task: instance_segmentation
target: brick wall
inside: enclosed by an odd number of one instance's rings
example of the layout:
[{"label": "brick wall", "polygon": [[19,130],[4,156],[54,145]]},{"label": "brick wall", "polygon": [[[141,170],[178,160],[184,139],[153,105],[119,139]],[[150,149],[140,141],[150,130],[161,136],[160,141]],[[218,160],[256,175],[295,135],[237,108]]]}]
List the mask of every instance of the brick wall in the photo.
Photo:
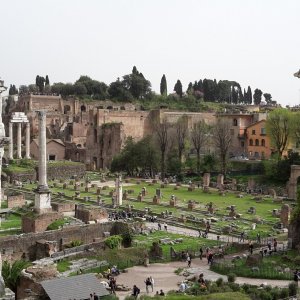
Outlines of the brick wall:
[{"label": "brick wall", "polygon": [[60,202],[62,203],[56,202],[51,202],[52,209],[57,212],[70,212],[75,210],[75,203],[70,201],[65,201],[67,202]]},{"label": "brick wall", "polygon": [[72,226],[64,228],[58,230],[48,231],[41,233],[30,233],[14,236],[0,237],[0,248],[3,252],[3,259],[10,259],[14,260],[19,259],[23,256],[27,257],[31,260],[34,260],[36,257],[36,241],[43,239],[50,241],[56,241],[60,247],[63,240],[73,241],[78,240],[82,241],[85,244],[92,243],[94,239],[103,238],[103,232],[110,232],[113,225],[113,223],[103,223],[101,224],[96,224],[77,226]]},{"label": "brick wall", "polygon": [[25,198],[24,194],[20,194],[18,195],[9,195],[7,196],[8,208],[21,207],[24,205],[25,205]]}]

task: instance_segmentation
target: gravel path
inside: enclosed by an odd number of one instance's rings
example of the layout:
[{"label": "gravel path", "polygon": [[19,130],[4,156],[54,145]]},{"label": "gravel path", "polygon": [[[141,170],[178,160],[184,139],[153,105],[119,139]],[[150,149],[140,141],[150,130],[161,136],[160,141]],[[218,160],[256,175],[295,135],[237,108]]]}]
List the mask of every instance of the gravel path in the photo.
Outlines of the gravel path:
[{"label": "gravel path", "polygon": [[[141,295],[146,293],[144,281],[147,277],[152,276],[155,281],[154,291],[148,294],[152,296],[161,289],[165,292],[178,289],[178,285],[184,278],[183,276],[179,276],[174,273],[175,270],[179,268],[187,268],[187,263],[177,261],[164,264],[152,264],[148,267],[140,266],[136,266],[128,269],[128,273],[123,273],[116,278],[118,284],[123,284],[131,288],[132,288],[135,283],[141,290]],[[191,271],[198,273],[203,272],[205,279],[214,281],[221,277],[226,280],[227,277],[216,273],[210,270],[205,259],[201,261],[196,257],[192,262],[192,266]],[[291,282],[286,280],[278,280],[260,279],[237,277],[236,282],[240,284],[246,283],[254,285],[266,284],[279,287],[286,287]],[[116,292],[120,300],[124,299],[126,296],[131,294],[131,292]]]}]

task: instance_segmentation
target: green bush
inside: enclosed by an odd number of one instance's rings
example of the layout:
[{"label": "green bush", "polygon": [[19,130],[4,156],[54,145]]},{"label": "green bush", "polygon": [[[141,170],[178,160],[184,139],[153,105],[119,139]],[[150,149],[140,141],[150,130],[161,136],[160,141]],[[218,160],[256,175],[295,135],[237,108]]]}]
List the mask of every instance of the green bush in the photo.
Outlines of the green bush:
[{"label": "green bush", "polygon": [[288,286],[288,290],[289,296],[296,296],[297,294],[298,287],[296,283],[295,282],[291,282]]},{"label": "green bush", "polygon": [[222,277],[221,277],[217,279],[216,282],[217,286],[219,287],[223,285],[224,281]]},{"label": "green bush", "polygon": [[236,274],[232,273],[229,273],[227,276],[229,284],[230,283],[234,283],[236,279]]},{"label": "green bush", "polygon": [[297,265],[300,265],[300,256],[296,256],[294,259],[294,263]]},{"label": "green bush", "polygon": [[83,243],[83,242],[79,240],[76,240],[72,241],[70,245],[72,246],[70,247],[77,247],[82,245]]},{"label": "green bush", "polygon": [[114,249],[120,246],[122,241],[122,237],[119,235],[116,235],[108,237],[105,241],[105,245],[109,247],[110,249]]}]

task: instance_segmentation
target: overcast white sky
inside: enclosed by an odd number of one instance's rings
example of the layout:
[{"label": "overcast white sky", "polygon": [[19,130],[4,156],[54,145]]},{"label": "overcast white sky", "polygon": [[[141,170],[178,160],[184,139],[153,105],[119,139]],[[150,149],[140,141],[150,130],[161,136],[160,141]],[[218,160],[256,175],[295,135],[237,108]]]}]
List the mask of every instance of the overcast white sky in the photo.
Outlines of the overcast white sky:
[{"label": "overcast white sky", "polygon": [[176,80],[180,78],[186,90],[188,82],[205,78],[236,80],[244,87],[260,88],[264,92],[272,93],[273,99],[285,105],[300,104],[300,80],[292,76],[300,67],[300,0],[294,0],[129,0],[4,0],[0,0],[0,75],[7,85],[12,84],[20,85],[34,83],[36,75],[49,75],[50,82],[74,82],[81,75],[86,75],[108,84],[117,78],[130,73],[134,64],[151,82],[154,90],[158,92],[161,76],[166,73],[168,92],[172,91]]}]

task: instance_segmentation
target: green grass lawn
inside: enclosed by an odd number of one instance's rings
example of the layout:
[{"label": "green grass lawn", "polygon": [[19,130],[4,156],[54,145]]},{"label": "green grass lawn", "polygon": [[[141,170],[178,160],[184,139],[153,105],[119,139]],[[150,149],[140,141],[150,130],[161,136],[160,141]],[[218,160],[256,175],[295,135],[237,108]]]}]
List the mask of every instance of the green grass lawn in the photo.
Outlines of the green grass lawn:
[{"label": "green grass lawn", "polygon": [[135,246],[143,246],[149,250],[153,242],[159,242],[160,239],[169,238],[172,240],[179,238],[183,239],[182,243],[172,245],[168,245],[162,244],[161,245],[163,251],[163,255],[165,260],[170,260],[170,249],[172,246],[174,250],[179,253],[182,251],[188,251],[191,253],[198,252],[201,245],[204,251],[206,247],[210,247],[220,245],[220,242],[206,239],[202,238],[190,237],[183,235],[179,234],[175,234],[163,231],[156,231],[147,235],[138,235],[134,236],[134,242],[133,242]]},{"label": "green grass lawn", "polygon": [[2,219],[0,229],[20,228],[21,228],[21,217],[19,215],[11,214],[6,218],[8,219]]},{"label": "green grass lawn", "polygon": [[[227,275],[229,273],[235,273],[237,276],[255,278],[273,279],[288,280],[293,280],[293,275],[292,273],[295,268],[300,268],[300,260],[294,260],[297,255],[297,251],[289,251],[287,255],[280,254],[278,255],[264,256],[262,263],[258,264],[259,271],[252,271],[252,267],[247,266],[245,259],[238,260],[233,263],[229,261],[225,261],[220,263],[221,264],[216,264],[211,267],[212,270],[221,274]],[[281,267],[282,271],[286,268],[290,268],[291,272],[280,272],[275,268]]]},{"label": "green grass lawn", "polygon": [[[207,218],[202,212],[206,211],[205,207],[207,203],[212,202],[216,210],[217,217],[219,221],[213,224],[214,230],[220,231],[226,225],[233,223],[238,226],[237,233],[243,231],[247,232],[249,238],[255,238],[258,231],[263,238],[269,234],[275,234],[276,232],[272,230],[272,226],[277,222],[279,222],[279,218],[272,217],[272,209],[280,209],[282,204],[273,202],[272,198],[267,198],[259,204],[253,199],[251,195],[245,195],[244,198],[237,198],[234,193],[229,192],[224,196],[220,196],[216,190],[208,194],[197,188],[193,191],[188,191],[188,187],[178,187],[178,190],[174,190],[174,186],[169,185],[161,189],[162,193],[161,205],[152,205],[152,199],[155,194],[156,189],[161,187],[159,184],[149,185],[145,181],[137,185],[137,180],[131,179],[132,186],[124,186],[122,190],[133,190],[133,193],[129,194],[129,198],[137,199],[139,193],[145,186],[147,190],[146,197],[140,202],[129,200],[123,200],[123,209],[129,205],[133,205],[135,209],[144,211],[145,207],[150,207],[152,212],[158,214],[167,210],[175,216],[179,217],[183,214],[187,216],[192,215],[199,219]],[[228,216],[228,211],[226,208],[231,205],[235,205],[237,213],[243,214],[241,220],[228,221],[221,220],[222,216]],[[74,188],[70,185],[65,189],[62,188],[63,184],[55,181],[58,186],[50,189],[55,193],[64,192],[67,197],[74,196],[75,192]],[[91,188],[89,192],[85,192],[85,186],[80,188],[80,197],[90,196],[94,201],[97,197],[96,192],[97,188]],[[101,191],[101,197],[107,204],[111,204],[111,198],[108,193],[114,188],[109,188]],[[257,224],[256,229],[252,231],[250,227],[255,217],[259,217],[265,220],[268,224]],[[197,201],[196,211],[191,212],[186,210],[189,199]],[[168,206],[171,195],[176,195],[178,205],[176,208]],[[252,215],[247,212],[252,205],[256,208],[256,216]],[[24,187],[31,190],[37,186],[34,184],[28,184]],[[91,175],[96,179],[98,175],[97,173],[88,173]],[[81,204],[83,200],[72,200]],[[49,185],[54,184],[50,180]],[[91,203],[85,203],[88,205]]]},{"label": "green grass lawn", "polygon": [[250,300],[251,298],[245,294],[240,292],[227,292],[223,293],[214,293],[207,295],[196,296],[190,295],[184,295],[180,294],[176,295],[172,294],[164,297],[158,296],[155,297],[143,296],[143,300],[157,299],[174,300],[191,300],[189,299],[196,300],[230,300],[234,299],[241,300]]}]

